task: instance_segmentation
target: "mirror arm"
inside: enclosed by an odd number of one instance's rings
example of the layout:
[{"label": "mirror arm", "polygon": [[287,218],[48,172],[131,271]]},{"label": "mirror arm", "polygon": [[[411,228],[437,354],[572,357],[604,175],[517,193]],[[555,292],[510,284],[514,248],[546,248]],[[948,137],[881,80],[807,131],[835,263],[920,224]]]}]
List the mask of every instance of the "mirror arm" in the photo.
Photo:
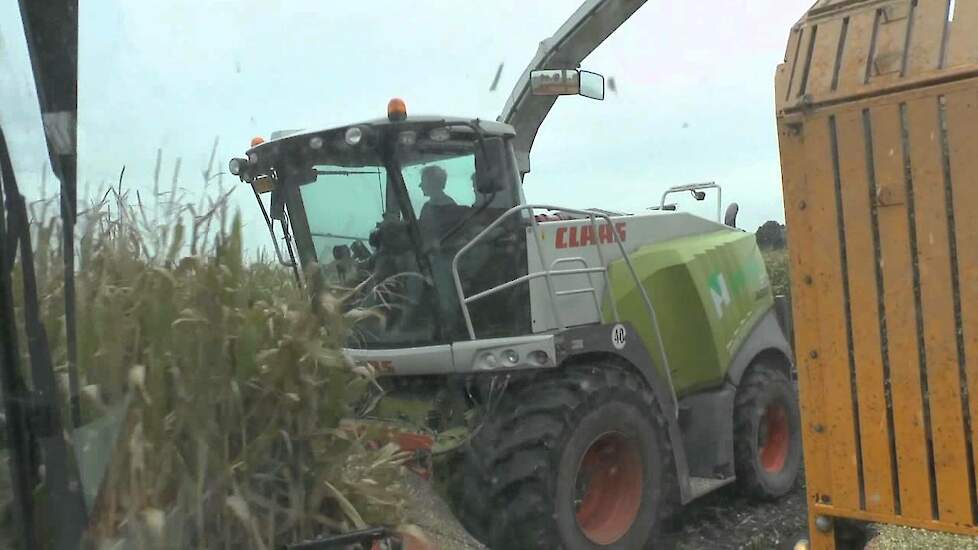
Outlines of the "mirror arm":
[{"label": "mirror arm", "polygon": [[289,254],[291,258],[291,262],[285,260],[281,251],[275,235],[274,225],[263,202],[261,201],[260,194],[254,190],[255,197],[261,211],[271,238],[273,246],[278,262],[284,266],[294,268],[297,282],[299,282],[299,276],[293,253],[291,247],[289,249]]}]

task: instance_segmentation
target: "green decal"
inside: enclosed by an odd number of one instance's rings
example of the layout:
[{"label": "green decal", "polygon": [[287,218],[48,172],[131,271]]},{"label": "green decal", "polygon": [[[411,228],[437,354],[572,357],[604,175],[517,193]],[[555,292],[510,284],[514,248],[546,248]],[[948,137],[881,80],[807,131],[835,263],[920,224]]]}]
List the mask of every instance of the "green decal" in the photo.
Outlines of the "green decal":
[{"label": "green decal", "polygon": [[718,318],[722,319],[725,309],[731,302],[731,297],[723,273],[715,273],[709,277],[709,284],[710,293],[716,312]]}]

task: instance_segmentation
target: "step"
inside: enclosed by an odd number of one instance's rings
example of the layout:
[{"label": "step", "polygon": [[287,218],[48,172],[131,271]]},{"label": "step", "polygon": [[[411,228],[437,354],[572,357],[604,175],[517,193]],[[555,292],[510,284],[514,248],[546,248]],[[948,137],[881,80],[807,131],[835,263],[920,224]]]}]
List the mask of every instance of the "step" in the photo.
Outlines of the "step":
[{"label": "step", "polygon": [[714,478],[692,477],[689,478],[690,492],[690,501],[715,491],[720,488],[730,484],[735,481],[736,477],[732,476],[731,477],[719,479]]}]

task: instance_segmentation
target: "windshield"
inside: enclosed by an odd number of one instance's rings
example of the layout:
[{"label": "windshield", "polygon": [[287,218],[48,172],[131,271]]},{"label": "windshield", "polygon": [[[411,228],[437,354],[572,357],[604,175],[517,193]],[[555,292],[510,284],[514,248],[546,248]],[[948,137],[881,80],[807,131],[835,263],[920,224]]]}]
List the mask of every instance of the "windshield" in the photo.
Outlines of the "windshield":
[{"label": "windshield", "polygon": [[337,247],[349,246],[356,242],[367,242],[371,232],[384,213],[387,175],[383,167],[375,165],[356,168],[317,164],[313,167],[316,172],[316,180],[300,188],[302,200],[309,215],[309,226],[315,247],[316,257],[325,259],[332,258],[338,253]]},{"label": "windshield", "polygon": [[[365,128],[363,142],[353,147],[334,138],[347,135],[345,128],[289,138],[257,149],[258,165],[267,165],[269,173],[282,173],[283,193],[292,197],[288,212],[303,264],[318,263],[327,283],[347,293],[346,308],[369,308],[380,316],[360,322],[350,338],[350,347],[389,348],[447,343],[465,337],[463,317],[451,268],[455,253],[518,201],[516,173],[505,142],[480,139],[467,127],[430,124],[412,125],[378,125]],[[468,293],[505,283],[525,271],[525,259],[516,263],[488,261],[498,235],[484,238],[459,263],[459,277]],[[488,149],[496,148],[494,175],[481,184],[477,159]],[[515,334],[512,321],[495,324],[494,334]],[[287,192],[291,186],[298,186],[298,195]],[[305,147],[315,141],[319,147]]]}]

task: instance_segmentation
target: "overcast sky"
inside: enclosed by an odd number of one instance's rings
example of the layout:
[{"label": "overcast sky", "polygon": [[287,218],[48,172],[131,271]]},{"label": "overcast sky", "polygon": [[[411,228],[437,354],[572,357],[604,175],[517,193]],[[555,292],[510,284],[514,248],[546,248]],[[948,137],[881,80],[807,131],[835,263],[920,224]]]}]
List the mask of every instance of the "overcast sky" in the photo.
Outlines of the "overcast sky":
[{"label": "overcast sky", "polygon": [[[216,136],[220,140],[216,164],[223,170],[229,157],[242,154],[251,137],[279,129],[327,127],[383,116],[389,97],[404,97],[410,113],[495,118],[540,41],[551,35],[579,4],[581,0],[403,1],[383,0],[291,2],[260,0],[171,0],[164,2],[80,0],[79,190],[115,181],[126,164],[125,186],[150,191],[157,148],[163,148],[165,178],[169,179],[176,157],[182,157],[181,185],[193,194],[205,188],[200,176]],[[650,0],[581,65],[615,79],[619,90],[600,102],[580,97],[561,97],[540,131],[531,154],[532,171],[525,179],[527,200],[635,212],[655,203],[669,185],[714,180],[724,187],[724,202],[739,201],[741,226],[752,230],[768,219],[783,220],[773,93],[774,71],[783,58],[789,29],[814,0]],[[0,2],[0,120],[12,144],[22,187],[37,194],[45,154],[17,2]],[[240,185],[235,197],[250,225],[248,239],[263,239],[250,190]],[[499,62],[505,64],[497,91],[488,91]]]}]

